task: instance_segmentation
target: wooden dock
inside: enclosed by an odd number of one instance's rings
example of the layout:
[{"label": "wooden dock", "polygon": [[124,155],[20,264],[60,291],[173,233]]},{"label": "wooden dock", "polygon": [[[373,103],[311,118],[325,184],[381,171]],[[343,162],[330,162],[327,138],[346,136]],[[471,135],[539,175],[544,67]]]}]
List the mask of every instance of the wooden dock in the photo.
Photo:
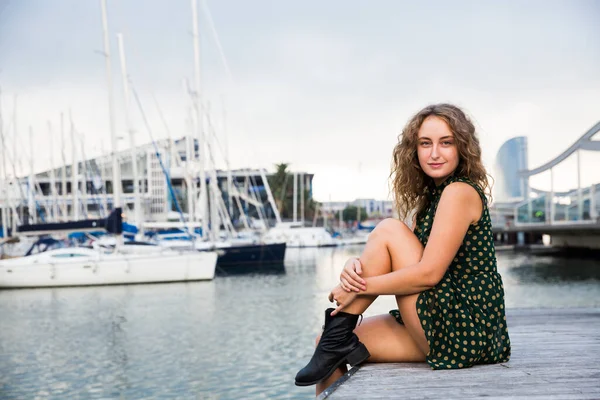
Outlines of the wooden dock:
[{"label": "wooden dock", "polygon": [[484,398],[489,399],[600,399],[600,309],[511,309],[507,310],[507,319],[512,345],[512,356],[508,363],[478,366],[466,369],[433,371],[424,363],[368,364],[352,369],[320,395],[318,399],[456,399],[464,400]]}]

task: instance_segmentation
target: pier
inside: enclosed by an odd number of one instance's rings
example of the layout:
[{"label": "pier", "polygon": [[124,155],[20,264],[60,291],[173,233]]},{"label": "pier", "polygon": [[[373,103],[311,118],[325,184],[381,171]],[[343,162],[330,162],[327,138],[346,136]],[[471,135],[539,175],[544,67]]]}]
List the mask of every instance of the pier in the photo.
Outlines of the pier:
[{"label": "pier", "polygon": [[464,369],[434,371],[425,363],[410,363],[366,364],[353,368],[321,394],[317,399],[458,399],[463,400],[485,398],[496,399],[600,399],[600,309],[584,308],[566,308],[562,309],[507,309],[507,318],[513,353],[509,362],[492,365],[482,365]]},{"label": "pier", "polygon": [[[581,152],[593,152],[596,157],[600,152],[600,140],[592,139],[600,133],[600,123],[599,121],[560,154],[537,168],[527,169],[527,138],[514,138],[504,144],[520,139],[517,143],[525,149],[513,149],[512,157],[507,158],[508,154],[499,152],[498,157],[504,160],[504,167],[511,170],[505,172],[508,177],[501,174],[498,178],[518,187],[520,195],[510,201],[506,200],[494,203],[490,209],[494,234],[497,242],[504,244],[514,244],[525,245],[539,243],[543,235],[550,235],[552,245],[556,247],[600,250],[600,184],[594,182],[588,186],[582,186]],[[554,170],[571,157],[575,158],[577,168],[572,180],[574,188],[562,192],[555,190]],[[550,190],[542,190],[531,187],[530,178],[545,172],[550,172]],[[514,155],[522,155],[515,159]]]}]

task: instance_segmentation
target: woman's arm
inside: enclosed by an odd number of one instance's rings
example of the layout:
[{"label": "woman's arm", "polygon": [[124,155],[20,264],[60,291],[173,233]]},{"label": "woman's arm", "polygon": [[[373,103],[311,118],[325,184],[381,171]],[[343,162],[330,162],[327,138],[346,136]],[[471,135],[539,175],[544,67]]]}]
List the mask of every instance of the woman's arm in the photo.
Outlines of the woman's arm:
[{"label": "woman's arm", "polygon": [[466,183],[456,182],[445,188],[436,211],[431,232],[421,260],[417,263],[387,274],[366,278],[366,290],[359,293],[361,295],[382,295],[386,294],[403,295],[418,293],[435,286],[442,278],[458,251],[469,228],[470,224],[475,223],[481,217],[483,206],[481,199],[475,189]]}]

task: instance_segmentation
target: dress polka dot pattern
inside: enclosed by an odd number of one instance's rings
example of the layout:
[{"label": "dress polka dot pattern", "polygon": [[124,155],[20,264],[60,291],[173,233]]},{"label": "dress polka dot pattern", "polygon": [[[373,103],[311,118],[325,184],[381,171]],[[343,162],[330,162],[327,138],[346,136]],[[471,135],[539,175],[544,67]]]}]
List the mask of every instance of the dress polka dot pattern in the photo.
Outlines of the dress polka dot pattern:
[{"label": "dress polka dot pattern", "polygon": [[[506,324],[503,283],[497,269],[491,222],[486,198],[481,189],[467,178],[459,177],[450,177],[438,187],[432,187],[428,194],[430,198],[429,206],[417,219],[415,233],[423,245],[427,245],[435,213],[444,188],[454,182],[464,182],[475,188],[482,198],[484,209],[481,219],[475,224],[471,225],[456,255],[441,281],[433,288],[423,292],[418,297],[416,309],[430,348],[425,360],[434,369],[451,369],[468,367],[478,364],[489,364],[509,361],[511,348]],[[403,325],[402,317],[397,309],[389,312]]]}]

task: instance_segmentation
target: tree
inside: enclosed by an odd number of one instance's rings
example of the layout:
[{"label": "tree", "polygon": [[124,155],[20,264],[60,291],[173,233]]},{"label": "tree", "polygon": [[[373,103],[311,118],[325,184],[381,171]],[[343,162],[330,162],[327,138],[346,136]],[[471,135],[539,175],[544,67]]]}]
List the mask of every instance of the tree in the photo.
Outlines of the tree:
[{"label": "tree", "polygon": [[287,169],[289,165],[288,163],[280,163],[275,165],[276,169],[275,173],[268,177],[269,185],[271,189],[275,203],[282,218],[287,212],[286,201],[287,183],[289,176]]},{"label": "tree", "polygon": [[[282,219],[291,219],[293,216],[293,199],[294,195],[293,188],[293,174],[288,171],[289,163],[280,163],[275,165],[275,173],[267,177],[272,192],[275,203]],[[304,198],[305,220],[311,221],[313,219],[317,204],[310,196],[309,190],[304,189]],[[297,199],[299,208],[300,204],[300,194]],[[300,210],[298,209],[298,217],[300,217]],[[298,190],[300,189],[300,185],[298,185]]]},{"label": "tree", "polygon": [[[343,210],[342,215],[344,221],[357,221],[358,213],[358,207],[353,205],[349,205]],[[365,207],[361,207],[360,210],[360,222],[361,222],[367,219],[368,217]]]}]

